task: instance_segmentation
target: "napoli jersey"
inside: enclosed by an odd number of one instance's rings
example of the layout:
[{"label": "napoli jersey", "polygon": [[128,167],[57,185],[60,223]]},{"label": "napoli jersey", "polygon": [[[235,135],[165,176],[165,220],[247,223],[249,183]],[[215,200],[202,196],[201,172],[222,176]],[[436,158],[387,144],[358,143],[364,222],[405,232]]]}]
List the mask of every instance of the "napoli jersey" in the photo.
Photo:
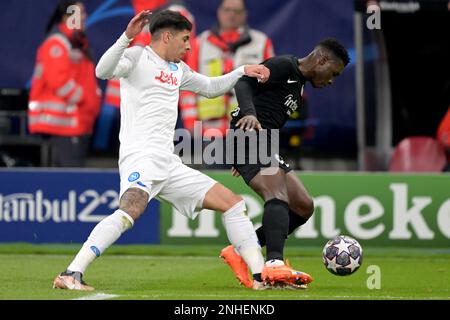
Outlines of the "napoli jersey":
[{"label": "napoli jersey", "polygon": [[169,62],[163,59],[148,46],[144,48],[138,46],[127,48],[131,40],[124,33],[118,40],[101,58],[96,69],[97,76],[102,79],[120,78],[121,115],[119,166],[120,171],[125,171],[132,167],[145,166],[152,175],[153,180],[162,180],[168,177],[174,166],[181,162],[180,158],[173,153],[174,149],[173,140],[178,111],[179,89],[188,90],[209,97],[214,97],[222,94],[230,90],[244,73],[244,67],[239,68],[222,77],[210,78],[192,71],[184,62],[177,63]]},{"label": "napoli jersey", "polygon": [[124,160],[128,156],[148,154],[173,154],[173,144],[174,130],[177,118],[179,93],[183,75],[183,68],[181,64],[169,63],[162,59],[147,46],[143,51],[136,66],[127,78],[121,78],[121,126],[119,138],[121,143],[120,152],[120,160]]}]

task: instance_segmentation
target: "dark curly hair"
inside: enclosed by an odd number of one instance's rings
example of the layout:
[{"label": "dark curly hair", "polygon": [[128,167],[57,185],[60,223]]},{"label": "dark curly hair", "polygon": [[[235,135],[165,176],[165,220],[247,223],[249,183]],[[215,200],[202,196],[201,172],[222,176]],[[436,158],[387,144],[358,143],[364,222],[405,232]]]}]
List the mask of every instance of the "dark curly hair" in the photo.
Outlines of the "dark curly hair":
[{"label": "dark curly hair", "polygon": [[336,57],[340,59],[344,64],[344,66],[347,66],[350,61],[350,58],[347,49],[340,43],[335,39],[333,38],[327,38],[318,43],[317,47],[320,47],[325,49],[329,51]]},{"label": "dark curly hair", "polygon": [[160,30],[167,28],[173,29],[177,31],[181,31],[185,30],[192,31],[192,24],[188,19],[178,12],[173,11],[169,10],[163,10],[154,15],[150,16],[150,22],[149,29],[152,36]]}]

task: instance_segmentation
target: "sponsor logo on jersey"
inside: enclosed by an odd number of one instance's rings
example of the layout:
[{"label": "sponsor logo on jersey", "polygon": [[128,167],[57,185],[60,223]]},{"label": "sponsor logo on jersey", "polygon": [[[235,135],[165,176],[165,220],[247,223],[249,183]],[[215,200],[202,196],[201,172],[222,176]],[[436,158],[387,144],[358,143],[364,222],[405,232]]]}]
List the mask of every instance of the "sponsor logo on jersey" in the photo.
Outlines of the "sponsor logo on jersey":
[{"label": "sponsor logo on jersey", "polygon": [[155,80],[157,80],[161,82],[161,83],[165,83],[173,86],[177,86],[178,84],[178,79],[172,74],[174,73],[166,73],[163,71],[161,71],[160,75],[155,77]]},{"label": "sponsor logo on jersey", "polygon": [[284,98],[286,99],[286,100],[284,104],[289,109],[287,112],[288,115],[290,115],[298,109],[298,105],[297,100],[293,100],[293,96],[294,95],[290,94]]},{"label": "sponsor logo on jersey", "polygon": [[140,174],[138,172],[134,172],[128,177],[128,181],[131,182],[133,182],[139,179],[140,178]]},{"label": "sponsor logo on jersey", "polygon": [[287,82],[289,84],[296,83],[299,81],[288,79]]},{"label": "sponsor logo on jersey", "polygon": [[231,114],[233,117],[237,117],[239,115],[240,109],[241,108],[237,107],[231,112]]}]

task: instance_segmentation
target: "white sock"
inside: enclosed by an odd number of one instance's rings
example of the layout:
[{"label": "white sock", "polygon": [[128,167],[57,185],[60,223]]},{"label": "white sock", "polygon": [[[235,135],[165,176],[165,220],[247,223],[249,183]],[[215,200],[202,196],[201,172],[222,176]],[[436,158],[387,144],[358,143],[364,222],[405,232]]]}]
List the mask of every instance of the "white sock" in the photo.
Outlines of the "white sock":
[{"label": "white sock", "polygon": [[222,215],[222,219],[228,238],[230,242],[245,261],[254,275],[262,272],[264,265],[264,260],[254,227],[247,215],[245,214],[246,210],[245,202],[242,200],[227,211]]},{"label": "white sock", "polygon": [[71,271],[84,273],[87,267],[120,237],[122,233],[131,228],[135,221],[125,212],[119,209],[109,216],[107,217],[97,224],[90,234],[88,238],[72,262],[67,269]]},{"label": "white sock", "polygon": [[268,261],[267,262],[266,260],[265,265],[270,267],[273,266],[278,266],[286,264],[284,262],[284,261],[277,259],[273,259]]}]

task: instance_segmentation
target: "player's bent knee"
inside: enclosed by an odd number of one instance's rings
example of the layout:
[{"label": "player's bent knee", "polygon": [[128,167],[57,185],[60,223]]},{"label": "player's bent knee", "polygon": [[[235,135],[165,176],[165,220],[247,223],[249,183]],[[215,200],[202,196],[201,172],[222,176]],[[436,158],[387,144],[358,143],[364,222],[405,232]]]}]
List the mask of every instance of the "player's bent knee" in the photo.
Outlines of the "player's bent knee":
[{"label": "player's bent knee", "polygon": [[299,215],[303,217],[304,219],[308,219],[313,215],[315,208],[313,199],[310,197],[308,197],[303,199],[295,201],[292,201],[292,199],[290,199],[289,204],[290,208]]},{"label": "player's bent knee", "polygon": [[265,202],[267,202],[274,199],[277,199],[286,202],[287,204],[289,199],[288,197],[285,193],[281,192],[269,192],[264,195]]},{"label": "player's bent knee", "polygon": [[305,210],[306,217],[304,218],[309,218],[313,215],[315,208],[313,199],[310,197],[309,197],[306,202]]},{"label": "player's bent knee", "polygon": [[302,204],[300,209],[299,212],[301,212],[303,217],[303,218],[308,219],[313,215],[315,209],[314,202],[312,198],[308,197]]},{"label": "player's bent knee", "polygon": [[148,193],[140,189],[136,188],[130,188],[123,194],[120,200],[120,204],[119,208],[125,212],[133,218],[133,220],[137,220],[141,216],[145,210],[147,206],[149,197]]},{"label": "player's bent knee", "polygon": [[235,193],[228,189],[229,190],[229,194],[228,192],[227,195],[224,199],[226,202],[227,209],[229,209],[231,208],[242,201],[243,201],[243,198]]}]

